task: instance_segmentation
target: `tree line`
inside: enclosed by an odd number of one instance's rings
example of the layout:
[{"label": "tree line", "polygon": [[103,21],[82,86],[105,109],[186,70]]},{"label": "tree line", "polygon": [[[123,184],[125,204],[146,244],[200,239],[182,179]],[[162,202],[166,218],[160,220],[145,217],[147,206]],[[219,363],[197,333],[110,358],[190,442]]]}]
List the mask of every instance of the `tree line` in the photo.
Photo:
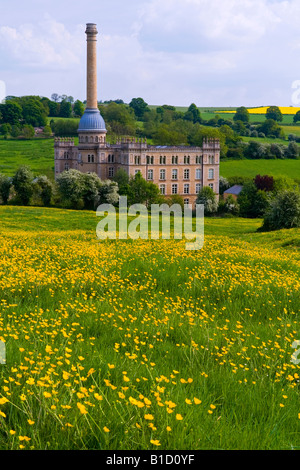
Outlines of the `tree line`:
[{"label": "tree line", "polygon": [[[279,124],[283,118],[280,109],[275,106],[268,107],[265,121],[260,123],[250,123],[248,110],[242,106],[238,108],[232,120],[216,114],[212,119],[204,120],[199,109],[193,102],[185,111],[180,111],[173,106],[165,105],[154,108],[149,106],[142,98],[133,98],[128,105],[119,99],[99,103],[99,109],[106,123],[108,138],[111,142],[115,142],[120,136],[127,136],[146,137],[153,145],[174,145],[201,146],[204,138],[219,138],[221,146],[221,158],[237,159],[278,158],[299,158],[299,148],[297,144],[300,138],[293,134],[289,134],[287,143],[285,134]],[[66,95],[60,95],[53,93],[51,99],[37,96],[13,97],[7,97],[5,103],[0,104],[0,132],[5,136],[32,138],[34,134],[34,127],[43,126],[45,136],[76,136],[79,120],[85,110],[85,103]],[[255,141],[245,142],[242,137],[254,137],[282,139],[282,143],[263,143]],[[78,119],[68,119],[72,117]]]},{"label": "tree line", "polygon": [[[95,173],[83,173],[77,170],[65,171],[59,175],[54,183],[44,175],[35,176],[28,166],[21,166],[12,177],[0,174],[0,203],[6,204],[22,205],[26,206],[30,204],[75,209],[95,210],[100,204],[107,203],[117,206],[120,195],[126,195],[129,206],[137,203],[144,204],[150,209],[151,204],[179,204],[183,209],[184,205],[183,197],[177,195],[166,197],[160,194],[158,186],[151,182],[145,180],[139,171],[135,176],[130,176],[122,169],[118,170],[113,180],[102,181]],[[285,178],[276,178],[266,175],[258,175],[253,179],[240,179],[236,178],[226,179],[220,176],[220,200],[218,201],[214,192],[210,187],[203,187],[198,194],[197,203],[204,205],[204,216],[258,218],[264,218],[262,230],[275,230],[283,228],[300,227],[300,193],[299,186],[292,180]],[[236,200],[230,195],[223,199],[222,195],[234,183],[242,183],[242,190]]]}]

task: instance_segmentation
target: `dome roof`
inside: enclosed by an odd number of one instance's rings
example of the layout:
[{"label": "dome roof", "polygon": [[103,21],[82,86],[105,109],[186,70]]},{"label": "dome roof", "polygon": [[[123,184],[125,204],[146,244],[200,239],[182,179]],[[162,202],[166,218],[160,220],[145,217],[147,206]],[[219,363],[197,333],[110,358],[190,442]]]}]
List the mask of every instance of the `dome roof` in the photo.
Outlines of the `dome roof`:
[{"label": "dome roof", "polygon": [[86,109],[80,120],[78,130],[78,132],[85,131],[85,132],[96,131],[106,131],[106,129],[105,122],[98,109],[86,108]]}]

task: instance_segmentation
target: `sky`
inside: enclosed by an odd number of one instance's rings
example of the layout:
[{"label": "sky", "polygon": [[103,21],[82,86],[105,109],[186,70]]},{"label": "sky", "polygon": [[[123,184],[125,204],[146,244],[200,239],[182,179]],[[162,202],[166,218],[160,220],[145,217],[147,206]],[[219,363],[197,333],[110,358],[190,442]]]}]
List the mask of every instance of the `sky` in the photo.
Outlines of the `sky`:
[{"label": "sky", "polygon": [[85,23],[96,23],[99,32],[97,45],[98,59],[98,100],[122,99],[128,104],[133,97],[142,97],[148,104],[161,105],[188,106],[193,103],[200,107],[261,106],[300,106],[300,0],[94,0],[89,2],[76,0],[0,0],[0,93],[4,85],[7,96],[37,95],[50,97],[54,93],[67,95],[83,101],[86,97],[86,48]]}]

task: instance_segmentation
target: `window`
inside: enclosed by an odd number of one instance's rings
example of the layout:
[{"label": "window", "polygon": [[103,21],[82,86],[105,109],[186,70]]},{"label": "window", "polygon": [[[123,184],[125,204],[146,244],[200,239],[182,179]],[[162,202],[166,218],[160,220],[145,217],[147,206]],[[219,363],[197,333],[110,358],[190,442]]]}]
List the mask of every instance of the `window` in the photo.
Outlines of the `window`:
[{"label": "window", "polygon": [[136,156],[134,157],[135,159],[135,163],[136,165],[140,165],[140,156]]},{"label": "window", "polygon": [[97,135],[95,138],[95,142],[98,143],[99,139]]},{"label": "window", "polygon": [[172,194],[177,194],[178,192],[178,185],[176,184],[172,184]]},{"label": "window", "polygon": [[147,164],[149,164],[153,165],[154,161],[154,157],[152,156],[147,156]]},{"label": "window", "polygon": [[187,180],[189,179],[190,175],[190,170],[188,169],[184,169],[184,179]]},{"label": "window", "polygon": [[213,183],[209,183],[208,187],[209,186],[213,191],[214,187]]},{"label": "window", "polygon": [[208,161],[209,159],[209,164],[214,164],[214,156],[209,156]]},{"label": "window", "polygon": [[184,200],[184,205],[189,205],[189,200],[190,199],[186,198]]},{"label": "window", "polygon": [[214,169],[209,169],[208,172],[208,179],[214,179]]},{"label": "window", "polygon": [[184,194],[189,194],[189,184],[184,184]]},{"label": "window", "polygon": [[113,163],[114,161],[114,155],[109,154],[108,157],[108,163]]},{"label": "window", "polygon": [[94,155],[88,155],[88,163],[94,163]]},{"label": "window", "polygon": [[165,195],[165,184],[161,184],[160,187],[160,193],[163,195]]},{"label": "window", "polygon": [[108,172],[108,177],[111,178],[114,176],[114,168],[113,167],[109,167]]},{"label": "window", "polygon": [[148,180],[153,180],[153,170],[151,169],[152,170],[148,170],[148,172],[147,176]]},{"label": "window", "polygon": [[65,171],[68,171],[69,169],[69,163],[66,162],[64,166]]},{"label": "window", "polygon": [[178,170],[176,169],[172,169],[172,180],[177,180],[178,178]]},{"label": "window", "polygon": [[160,170],[160,180],[165,180],[166,178],[165,179],[166,171],[167,170]]},{"label": "window", "polygon": [[173,164],[177,165],[178,163],[178,156],[172,156],[172,164]]},{"label": "window", "polygon": [[141,172],[139,171],[141,170],[136,169],[135,171],[135,175]]},{"label": "window", "polygon": [[184,156],[184,164],[190,164],[190,156]]},{"label": "window", "polygon": [[202,170],[199,168],[197,168],[196,171],[196,179],[201,179],[202,177]]},{"label": "window", "polygon": [[196,186],[196,194],[199,194],[200,190],[201,192],[202,185],[199,183],[197,183]]},{"label": "window", "polygon": [[164,156],[160,156],[160,164],[166,164],[166,157]]},{"label": "window", "polygon": [[202,162],[202,156],[196,156],[195,161],[196,164],[201,164]]}]

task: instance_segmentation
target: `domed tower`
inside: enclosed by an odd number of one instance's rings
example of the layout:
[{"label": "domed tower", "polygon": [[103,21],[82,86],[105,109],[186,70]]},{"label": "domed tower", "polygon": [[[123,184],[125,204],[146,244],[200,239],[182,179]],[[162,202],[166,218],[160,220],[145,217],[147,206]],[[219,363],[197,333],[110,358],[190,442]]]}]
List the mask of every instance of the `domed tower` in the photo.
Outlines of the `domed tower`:
[{"label": "domed tower", "polygon": [[97,95],[97,35],[98,33],[96,25],[92,23],[88,23],[86,27],[87,45],[87,99],[86,108],[84,113],[80,120],[78,129],[79,143],[78,147],[79,155],[79,160],[83,161],[85,155],[91,155],[90,151],[105,145],[106,139],[106,128],[104,120],[98,108]]}]

